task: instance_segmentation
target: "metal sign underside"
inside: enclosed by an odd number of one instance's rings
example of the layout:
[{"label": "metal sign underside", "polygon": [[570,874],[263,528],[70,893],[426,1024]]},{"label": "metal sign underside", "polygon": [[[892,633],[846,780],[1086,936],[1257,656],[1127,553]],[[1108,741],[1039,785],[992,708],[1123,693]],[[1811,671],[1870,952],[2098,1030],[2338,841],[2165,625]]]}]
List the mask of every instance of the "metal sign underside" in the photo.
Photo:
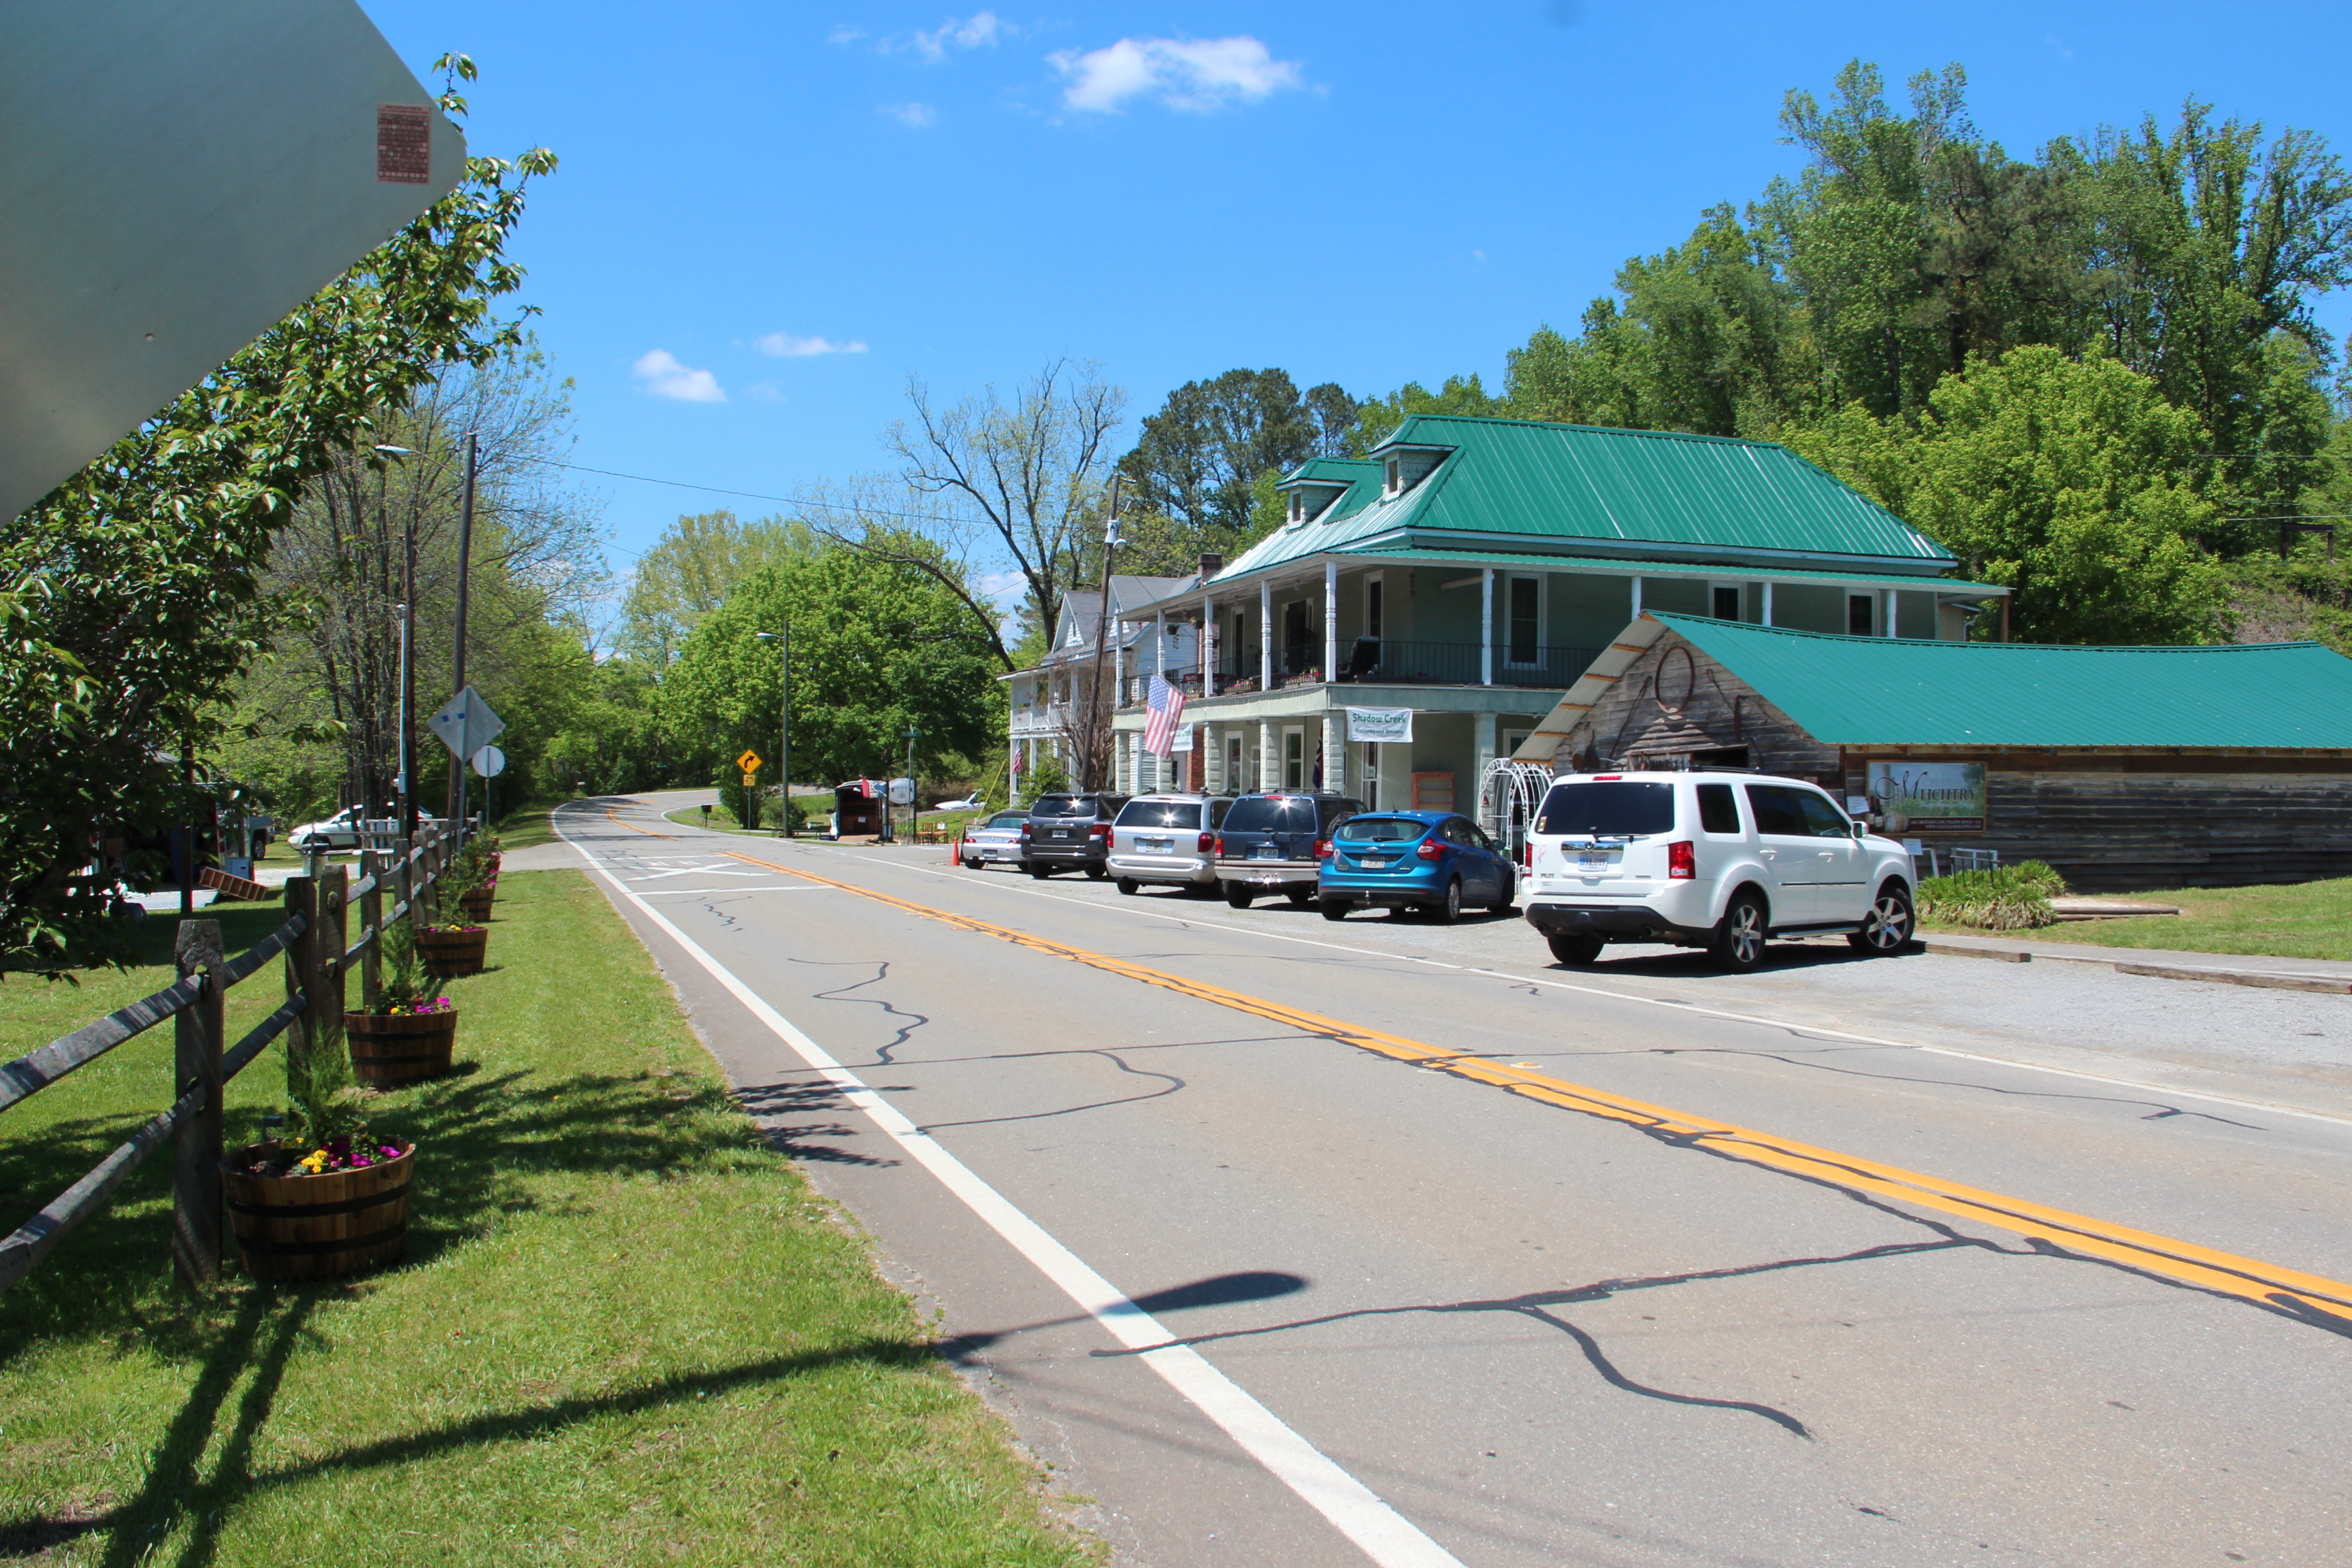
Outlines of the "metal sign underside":
[{"label": "metal sign underside", "polygon": [[429,727],[457,758],[471,758],[488,745],[507,726],[470,684],[428,720]]},{"label": "metal sign underside", "polygon": [[353,0],[15,0],[0,11],[0,520],[16,516],[329,284],[458,184],[467,153],[463,139]]}]

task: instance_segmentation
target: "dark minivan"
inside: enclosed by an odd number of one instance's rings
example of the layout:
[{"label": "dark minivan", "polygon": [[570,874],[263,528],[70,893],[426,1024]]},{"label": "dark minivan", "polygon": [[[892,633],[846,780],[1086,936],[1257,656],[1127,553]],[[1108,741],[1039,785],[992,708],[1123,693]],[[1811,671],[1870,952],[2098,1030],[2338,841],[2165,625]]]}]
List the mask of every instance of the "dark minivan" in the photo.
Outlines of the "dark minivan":
[{"label": "dark minivan", "polygon": [[1301,909],[1312,905],[1317,896],[1321,854],[1337,825],[1365,808],[1357,799],[1328,793],[1284,792],[1237,797],[1225,816],[1216,844],[1218,877],[1232,908],[1245,908],[1259,895],[1278,890]]},{"label": "dark minivan", "polygon": [[1106,875],[1111,825],[1129,797],[1114,794],[1050,794],[1040,796],[1033,805],[1021,834],[1025,864],[1032,878],[1044,879],[1057,870],[1084,869],[1088,876],[1099,879]]}]

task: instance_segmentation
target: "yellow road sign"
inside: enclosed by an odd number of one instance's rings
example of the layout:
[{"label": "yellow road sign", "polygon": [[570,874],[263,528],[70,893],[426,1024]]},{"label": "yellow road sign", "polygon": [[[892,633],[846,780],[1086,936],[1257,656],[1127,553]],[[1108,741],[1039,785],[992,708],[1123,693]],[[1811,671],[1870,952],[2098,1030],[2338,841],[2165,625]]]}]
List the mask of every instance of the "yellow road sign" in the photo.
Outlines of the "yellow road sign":
[{"label": "yellow road sign", "polygon": [[736,759],[737,766],[747,773],[756,773],[762,765],[762,760],[754,750],[747,748],[745,752]]},{"label": "yellow road sign", "polygon": [[745,772],[742,775],[742,783],[745,787],[754,787],[756,784],[756,773],[751,772]]}]

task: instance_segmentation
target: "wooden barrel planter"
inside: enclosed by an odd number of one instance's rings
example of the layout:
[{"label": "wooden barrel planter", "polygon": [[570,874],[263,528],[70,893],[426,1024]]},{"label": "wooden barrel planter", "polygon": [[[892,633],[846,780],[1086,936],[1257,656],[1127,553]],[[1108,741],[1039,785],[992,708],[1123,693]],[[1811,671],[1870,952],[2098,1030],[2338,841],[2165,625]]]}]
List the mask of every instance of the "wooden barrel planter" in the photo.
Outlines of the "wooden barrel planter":
[{"label": "wooden barrel planter", "polygon": [[479,973],[483,970],[488,932],[484,930],[442,930],[418,929],[415,934],[415,950],[427,973],[439,979]]},{"label": "wooden barrel planter", "polygon": [[411,1181],[415,1163],[414,1143],[406,1143],[398,1157],[363,1169],[315,1175],[273,1176],[252,1174],[249,1168],[269,1152],[268,1145],[253,1145],[222,1162],[225,1204],[245,1272],[261,1279],[334,1279],[397,1261],[404,1255]]},{"label": "wooden barrel planter", "polygon": [[495,884],[491,883],[462,894],[458,901],[468,919],[477,922],[486,921],[490,917],[495,893]]},{"label": "wooden barrel planter", "polygon": [[395,1087],[446,1075],[451,1069],[457,1014],[454,1009],[415,1015],[381,1016],[350,1011],[344,1015],[347,1044],[356,1082],[368,1087]]}]

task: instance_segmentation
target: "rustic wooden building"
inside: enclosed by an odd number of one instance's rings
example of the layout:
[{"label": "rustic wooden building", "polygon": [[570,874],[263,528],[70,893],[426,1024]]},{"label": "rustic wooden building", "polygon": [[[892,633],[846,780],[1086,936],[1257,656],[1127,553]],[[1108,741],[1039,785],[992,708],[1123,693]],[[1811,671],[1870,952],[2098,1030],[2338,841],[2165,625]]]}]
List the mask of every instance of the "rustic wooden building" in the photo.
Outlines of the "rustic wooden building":
[{"label": "rustic wooden building", "polygon": [[1675,614],[1646,614],[1621,632],[1515,755],[1566,771],[1645,766],[1743,766],[1816,779],[1897,837],[1999,850],[2003,861],[2040,858],[2085,891],[2288,882],[2352,875],[2352,661],[2315,644],[2118,648],[1829,636]]}]

